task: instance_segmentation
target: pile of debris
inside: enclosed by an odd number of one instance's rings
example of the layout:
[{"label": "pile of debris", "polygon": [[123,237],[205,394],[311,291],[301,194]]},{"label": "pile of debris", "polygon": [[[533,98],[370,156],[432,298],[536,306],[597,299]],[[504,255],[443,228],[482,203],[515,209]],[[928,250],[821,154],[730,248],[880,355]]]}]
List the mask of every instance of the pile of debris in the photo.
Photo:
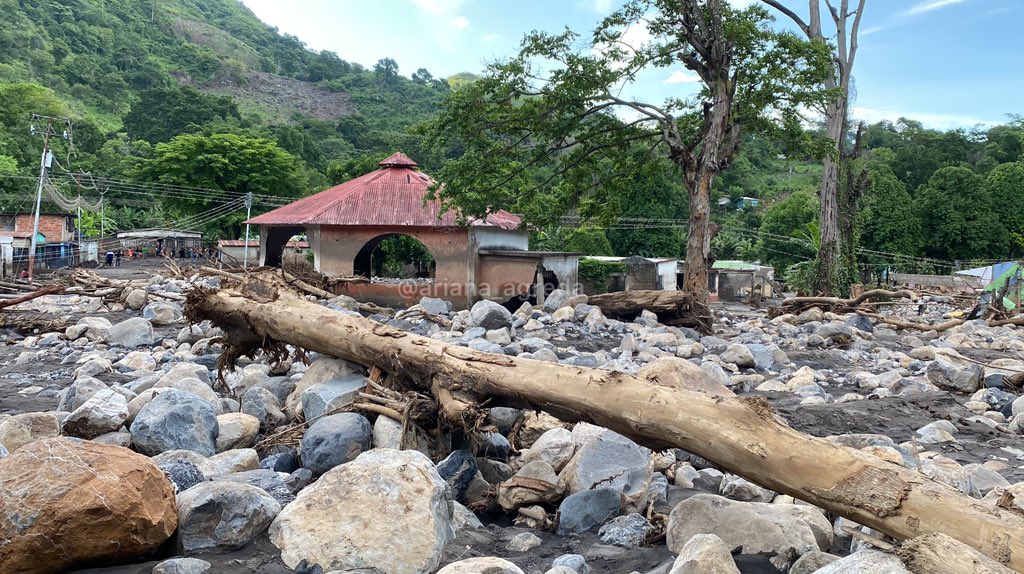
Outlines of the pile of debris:
[{"label": "pile of debris", "polygon": [[[9,396],[50,406],[0,418],[0,572],[48,572],[134,560],[151,560],[154,572],[312,571],[413,573],[544,572],[779,572],[1007,572],[1024,567],[1024,450],[1023,345],[1019,327],[966,319],[943,330],[905,331],[894,324],[824,304],[769,318],[720,315],[713,334],[663,323],[649,310],[622,321],[588,298],[555,290],[542,306],[510,310],[486,301],[462,312],[430,297],[396,313],[332,294],[280,271],[242,274],[206,269],[111,285],[82,274],[75,284],[103,295],[49,294],[34,303],[79,311],[85,299],[101,299],[105,305],[60,331],[10,338],[0,357],[0,405]],[[795,413],[919,399],[950,406],[907,436],[845,431],[820,439],[802,433],[776,416],[769,402]],[[267,554],[244,569],[224,558],[254,548]],[[975,448],[974,439],[1006,447]],[[942,318],[930,310],[919,322]]]}]

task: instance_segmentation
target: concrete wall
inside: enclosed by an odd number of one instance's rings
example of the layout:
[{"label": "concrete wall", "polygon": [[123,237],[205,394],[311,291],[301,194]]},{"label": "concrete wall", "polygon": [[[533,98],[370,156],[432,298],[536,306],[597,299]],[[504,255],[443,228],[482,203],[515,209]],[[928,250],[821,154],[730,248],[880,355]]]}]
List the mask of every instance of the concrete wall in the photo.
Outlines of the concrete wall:
[{"label": "concrete wall", "polygon": [[477,249],[506,250],[517,250],[524,251],[528,250],[529,238],[528,232],[515,230],[506,230],[498,228],[478,227],[472,227],[470,230],[471,241],[475,244]]},{"label": "concrete wall", "polygon": [[545,269],[553,272],[558,279],[560,288],[573,295],[581,293],[581,287],[579,283],[579,255],[566,255],[544,254],[541,262]]},{"label": "concrete wall", "polygon": [[907,285],[911,286],[938,287],[945,287],[950,289],[965,290],[985,287],[981,279],[975,277],[959,275],[934,275],[918,274],[892,273],[889,275],[890,281],[895,281],[896,285],[900,286]]},{"label": "concrete wall", "polygon": [[677,290],[677,280],[678,260],[669,260],[657,264],[658,283],[661,290],[673,291]]},{"label": "concrete wall", "polygon": [[355,297],[361,296],[385,303],[392,301],[415,301],[424,294],[449,300],[463,308],[472,295],[467,272],[469,255],[468,234],[466,230],[457,228],[355,227],[321,226],[318,241],[308,234],[311,245],[320,244],[315,252],[319,254],[318,270],[329,276],[352,276],[355,270],[354,261],[364,246],[392,234],[408,235],[418,240],[428,249],[436,264],[433,284],[412,281],[406,282],[405,290],[416,292],[405,295],[390,292],[389,285],[372,284],[354,284],[345,288],[354,291],[345,293]]},{"label": "concrete wall", "polygon": [[535,258],[495,255],[480,255],[477,266],[476,295],[479,299],[488,299],[498,302],[503,302],[516,297],[528,294],[535,281],[540,257]]}]

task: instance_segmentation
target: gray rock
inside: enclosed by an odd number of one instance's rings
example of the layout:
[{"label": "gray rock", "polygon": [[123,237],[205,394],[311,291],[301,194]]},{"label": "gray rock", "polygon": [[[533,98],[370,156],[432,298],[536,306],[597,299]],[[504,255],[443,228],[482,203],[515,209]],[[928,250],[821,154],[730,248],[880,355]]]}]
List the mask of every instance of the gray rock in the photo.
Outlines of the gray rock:
[{"label": "gray rock", "polygon": [[556,472],[560,472],[571,459],[575,451],[576,446],[571,432],[562,428],[553,428],[542,434],[532,446],[523,453],[522,458],[523,463],[535,460],[542,460],[550,465]]},{"label": "gray rock", "polygon": [[9,455],[9,452],[5,446],[1,443],[0,444],[0,459],[1,459]]},{"label": "gray rock", "polygon": [[470,311],[469,320],[473,326],[481,327],[487,330],[512,327],[513,323],[512,314],[502,306],[494,302],[487,300],[482,300],[473,305]]},{"label": "gray rock", "polygon": [[332,469],[299,493],[296,501],[286,506],[271,525],[269,532],[271,542],[281,550],[281,560],[292,569],[303,559],[329,570],[344,570],[375,567],[385,572],[425,574],[435,571],[440,563],[444,547],[454,537],[453,510],[449,489],[428,458],[419,452],[376,449],[361,454],[353,461]]},{"label": "gray rock", "polygon": [[275,395],[267,389],[262,387],[252,387],[243,395],[241,403],[241,412],[254,417],[260,421],[260,428],[262,432],[267,432],[286,422],[288,418],[281,409],[280,403]]},{"label": "gray rock", "polygon": [[72,412],[77,409],[101,390],[108,389],[107,385],[101,381],[92,377],[80,377],[62,392],[62,396],[60,401],[57,406],[57,411]]},{"label": "gray rock", "polygon": [[426,297],[422,297],[419,302],[420,307],[428,314],[441,316],[446,315],[450,310],[449,303],[439,298]]},{"label": "gray rock", "polygon": [[106,341],[111,344],[132,348],[141,346],[152,345],[154,342],[154,335],[152,323],[147,319],[139,317],[133,317],[113,325],[107,330]]},{"label": "gray rock", "polygon": [[305,389],[299,397],[302,403],[303,415],[306,420],[313,420],[332,410],[340,409],[352,403],[358,392],[366,386],[367,379],[360,375],[348,375],[343,377],[330,379],[323,383],[314,384]]},{"label": "gray rock", "polygon": [[64,434],[86,439],[93,439],[103,434],[115,431],[121,427],[128,417],[128,402],[124,396],[111,389],[102,389],[65,418],[62,426]]},{"label": "gray rock", "polygon": [[254,416],[238,412],[228,412],[217,416],[219,432],[215,447],[218,453],[233,449],[252,447],[255,443],[260,427],[260,421]]},{"label": "gray rock", "polygon": [[143,308],[143,318],[151,321],[153,325],[162,326],[169,325],[181,320],[183,313],[180,305],[170,302],[159,301],[150,303]]},{"label": "gray rock", "polygon": [[315,475],[321,475],[336,466],[352,461],[364,451],[369,450],[372,428],[368,420],[361,415],[354,413],[340,413],[322,418],[313,423],[301,440],[300,456],[303,468],[307,468]]},{"label": "gray rock", "polygon": [[721,359],[725,362],[734,364],[742,368],[751,368],[755,366],[756,362],[753,353],[744,345],[735,343],[729,345],[721,355]]},{"label": "gray rock", "polygon": [[570,297],[569,293],[561,289],[555,289],[550,293],[548,294],[543,303],[543,311],[547,313],[551,313],[568,304]]},{"label": "gray rock", "polygon": [[977,391],[985,371],[981,365],[964,361],[958,361],[947,356],[939,354],[929,365],[926,372],[928,380],[941,389],[961,393],[972,393]]},{"label": "gray rock", "polygon": [[542,544],[542,540],[537,536],[530,532],[523,532],[513,537],[506,546],[506,549],[512,552],[528,552]]},{"label": "gray rock", "polygon": [[574,429],[573,434],[578,446],[575,454],[559,475],[559,480],[565,484],[569,493],[575,493],[599,487],[612,487],[623,495],[626,509],[630,511],[641,511],[646,503],[646,496],[653,473],[650,452],[622,435],[600,427],[579,423]]},{"label": "gray rock", "polygon": [[452,495],[455,500],[462,501],[464,493],[478,471],[476,460],[472,452],[463,449],[454,451],[447,457],[436,465],[437,472],[449,485],[452,490]]},{"label": "gray rock", "polygon": [[524,574],[522,570],[513,563],[502,558],[494,557],[475,557],[451,563],[435,573],[438,574]]},{"label": "gray rock", "polygon": [[698,494],[677,504],[671,511],[666,532],[668,550],[678,553],[689,539],[698,534],[715,534],[731,549],[739,548],[742,554],[763,554],[768,556],[775,567],[784,570],[800,555],[813,550],[828,550],[831,546],[833,532],[832,525],[821,512],[810,506],[787,504],[771,504],[733,501],[713,494]]},{"label": "gray rock", "polygon": [[206,480],[205,476],[195,463],[188,459],[184,458],[172,458],[156,462],[158,468],[160,468],[168,478],[174,487],[176,492],[182,492]]},{"label": "gray rock", "polygon": [[732,558],[731,551],[721,539],[712,534],[697,534],[684,544],[679,553],[668,574],[739,574],[740,572]]},{"label": "gray rock", "polygon": [[618,491],[610,488],[598,488],[572,494],[565,498],[559,507],[558,513],[559,519],[557,533],[562,536],[589,531],[599,526],[609,519],[618,515],[621,510],[621,499]]},{"label": "gray rock", "polygon": [[156,565],[152,570],[152,574],[202,574],[208,571],[212,566],[209,562],[200,559],[184,557],[186,558],[175,558],[163,561]]},{"label": "gray rock", "polygon": [[811,551],[806,553],[794,562],[788,574],[812,574],[840,559],[839,557],[822,551]]},{"label": "gray rock", "polygon": [[776,492],[763,488],[737,476],[728,475],[721,484],[721,489],[720,493],[727,498],[740,501],[749,502],[761,502],[765,503],[770,502],[774,499]]},{"label": "gray rock", "polygon": [[552,567],[565,567],[570,569],[578,574],[590,574],[590,568],[583,556],[578,554],[566,554],[556,558],[552,563]]},{"label": "gray rock", "polygon": [[220,480],[243,483],[259,488],[275,499],[282,508],[296,498],[278,473],[269,469],[257,469],[221,475],[214,480]]},{"label": "gray rock", "polygon": [[239,549],[250,542],[264,531],[281,510],[281,505],[272,497],[261,489],[251,485],[232,481],[214,481],[201,483],[177,495],[176,500],[179,515],[178,536],[178,547],[185,553],[211,552],[220,553]]},{"label": "gray rock", "polygon": [[508,512],[520,507],[543,502],[553,502],[561,498],[563,491],[563,486],[551,467],[543,461],[534,461],[526,464],[516,472],[513,477],[497,486],[497,503]]},{"label": "gray rock", "polygon": [[385,448],[401,450],[402,446],[403,423],[385,416],[378,416],[373,424],[372,435],[372,444],[373,448]]},{"label": "gray rock", "polygon": [[600,527],[598,534],[602,543],[631,548],[640,546],[645,540],[649,532],[654,531],[654,526],[641,515],[636,513],[632,513],[614,518]]},{"label": "gray rock", "polygon": [[156,396],[143,407],[136,417],[130,428],[134,443],[139,451],[150,456],[170,450],[182,449],[192,451],[204,456],[212,456],[215,452],[215,445],[219,430],[214,407],[207,402],[193,394],[175,389],[171,389]]},{"label": "gray rock", "polygon": [[508,434],[512,429],[522,414],[522,410],[509,407],[494,407],[489,409],[487,417],[489,421],[497,426],[499,432],[503,434]]},{"label": "gray rock", "polygon": [[874,574],[878,573],[893,574],[911,574],[896,555],[873,550],[866,550],[857,552],[833,562],[817,570],[814,574]]}]

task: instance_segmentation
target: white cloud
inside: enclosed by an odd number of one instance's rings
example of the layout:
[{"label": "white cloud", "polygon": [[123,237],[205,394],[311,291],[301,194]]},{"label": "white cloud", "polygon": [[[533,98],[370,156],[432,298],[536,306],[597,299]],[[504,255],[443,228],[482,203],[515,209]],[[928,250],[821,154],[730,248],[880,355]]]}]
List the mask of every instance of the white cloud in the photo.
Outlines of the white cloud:
[{"label": "white cloud", "polygon": [[592,0],[591,8],[595,13],[603,15],[611,12],[612,8],[612,0]]},{"label": "white cloud", "polygon": [[687,70],[678,70],[671,73],[663,82],[665,84],[687,84],[700,82],[699,76],[694,72]]},{"label": "white cloud", "polygon": [[458,30],[464,30],[470,26],[469,20],[465,17],[460,15],[452,18],[449,24],[453,29]]},{"label": "white cloud", "polygon": [[480,40],[482,44],[490,44],[495,42],[501,39],[501,35],[496,33],[487,33],[482,36]]},{"label": "white cloud", "polygon": [[[619,70],[625,68],[629,62],[630,54],[636,53],[640,49],[651,41],[653,37],[645,23],[641,22],[630,25],[624,30],[617,41],[615,47],[625,52],[624,57],[610,64],[613,69]],[[594,46],[591,51],[596,55],[603,55],[608,53],[612,46],[608,44],[604,43]]]},{"label": "white cloud", "polygon": [[940,114],[924,112],[917,112],[884,108],[856,107],[851,108],[851,120],[860,120],[870,123],[874,123],[884,120],[895,122],[902,117],[919,121],[927,128],[942,130],[947,130],[959,128],[970,128],[980,124],[985,126],[998,125],[999,121],[983,119],[978,117],[956,114]]},{"label": "white cloud", "polygon": [[967,0],[927,0],[914,5],[903,13],[906,16],[913,16],[922,14],[936,10],[944,7],[962,3]]}]

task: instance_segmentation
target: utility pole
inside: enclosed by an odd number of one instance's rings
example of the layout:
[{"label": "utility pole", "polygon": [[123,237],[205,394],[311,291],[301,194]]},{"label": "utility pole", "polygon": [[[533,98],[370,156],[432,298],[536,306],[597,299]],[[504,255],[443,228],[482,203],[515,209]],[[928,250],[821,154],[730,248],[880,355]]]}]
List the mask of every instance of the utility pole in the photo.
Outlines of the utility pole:
[{"label": "utility pole", "polygon": [[247,268],[249,245],[249,237],[250,225],[248,221],[251,217],[251,210],[253,202],[253,195],[251,192],[247,192],[245,199],[245,204],[247,211],[246,222],[247,220],[245,234],[244,245],[243,268]]},{"label": "utility pole", "polygon": [[50,138],[53,133],[53,122],[63,122],[66,127],[63,135],[66,140],[70,137],[71,124],[70,119],[53,117],[37,114],[32,115],[31,133],[35,135],[37,131],[34,122],[38,120],[46,120],[46,125],[43,136],[44,144],[41,156],[39,178],[37,188],[37,195],[35,204],[33,230],[30,242],[30,248],[28,262],[28,279],[30,284],[32,282],[39,229],[39,225],[41,205],[41,198],[47,170],[52,160],[52,154],[50,150]]}]

